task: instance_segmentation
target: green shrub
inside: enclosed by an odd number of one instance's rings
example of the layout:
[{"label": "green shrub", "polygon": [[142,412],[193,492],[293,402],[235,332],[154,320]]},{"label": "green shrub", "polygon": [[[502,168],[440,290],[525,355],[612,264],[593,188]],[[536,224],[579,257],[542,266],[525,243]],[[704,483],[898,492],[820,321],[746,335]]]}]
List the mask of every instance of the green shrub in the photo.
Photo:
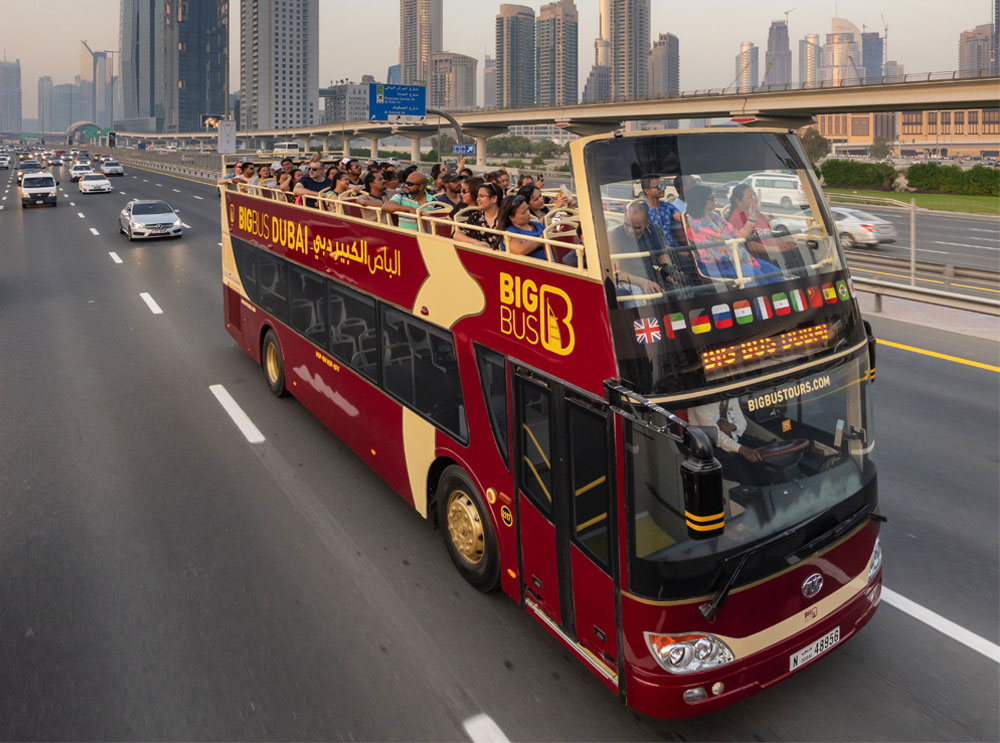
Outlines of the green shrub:
[{"label": "green shrub", "polygon": [[525,163],[519,159],[508,160],[505,164],[505,167],[509,168],[513,168],[520,169],[525,167]]},{"label": "green shrub", "polygon": [[884,163],[861,162],[850,160],[831,159],[824,162],[820,169],[826,186],[835,187],[886,188],[892,186],[897,176],[897,172],[894,166]]},{"label": "green shrub", "polygon": [[936,163],[920,163],[910,166],[907,172],[907,179],[910,187],[920,191],[949,194],[968,195],[1000,196],[1000,170],[988,168],[978,165],[965,172],[957,166],[942,166]]},{"label": "green shrub", "polygon": [[531,165],[534,167],[544,167],[546,162],[544,158],[540,156],[535,156],[531,161]]}]

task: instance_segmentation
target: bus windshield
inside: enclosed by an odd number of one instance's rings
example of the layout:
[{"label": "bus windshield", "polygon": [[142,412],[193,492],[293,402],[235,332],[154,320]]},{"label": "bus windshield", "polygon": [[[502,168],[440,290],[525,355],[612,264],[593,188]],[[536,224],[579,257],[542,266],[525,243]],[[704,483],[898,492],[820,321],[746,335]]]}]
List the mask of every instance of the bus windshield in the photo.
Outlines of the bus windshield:
[{"label": "bus windshield", "polygon": [[723,469],[725,500],[725,528],[721,535],[707,539],[691,540],[686,529],[680,465],[686,456],[674,441],[635,425],[629,425],[626,458],[631,589],[640,595],[656,598],[684,598],[711,592],[725,558],[767,538],[830,511],[833,517],[811,521],[807,532],[789,539],[747,568],[741,576],[742,583],[787,567],[784,556],[862,508],[875,503],[872,418],[867,354],[863,351],[839,365],[770,387],[743,390],[744,394],[707,396],[686,402],[686,407],[673,410],[708,433]]},{"label": "bus windshield", "polygon": [[835,349],[851,346],[860,339],[860,323],[850,284],[827,211],[808,164],[793,136],[784,133],[746,130],[697,134],[658,134],[593,141],[584,150],[599,241],[621,380],[644,395],[688,391],[752,376],[764,369],[776,371]]}]

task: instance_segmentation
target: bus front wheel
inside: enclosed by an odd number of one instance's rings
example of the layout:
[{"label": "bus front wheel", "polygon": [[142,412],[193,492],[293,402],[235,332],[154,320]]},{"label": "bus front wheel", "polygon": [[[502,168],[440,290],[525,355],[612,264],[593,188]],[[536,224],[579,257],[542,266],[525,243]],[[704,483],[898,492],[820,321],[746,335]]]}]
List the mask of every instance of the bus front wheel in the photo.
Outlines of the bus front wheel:
[{"label": "bus front wheel", "polygon": [[280,398],[286,394],[283,358],[277,337],[273,330],[269,329],[265,334],[262,345],[262,364],[266,382],[271,392]]},{"label": "bus front wheel", "polygon": [[474,587],[483,592],[491,591],[498,585],[500,575],[499,554],[496,537],[492,522],[477,490],[461,467],[453,464],[442,473],[437,495],[437,508],[444,541],[451,559],[462,576]]}]

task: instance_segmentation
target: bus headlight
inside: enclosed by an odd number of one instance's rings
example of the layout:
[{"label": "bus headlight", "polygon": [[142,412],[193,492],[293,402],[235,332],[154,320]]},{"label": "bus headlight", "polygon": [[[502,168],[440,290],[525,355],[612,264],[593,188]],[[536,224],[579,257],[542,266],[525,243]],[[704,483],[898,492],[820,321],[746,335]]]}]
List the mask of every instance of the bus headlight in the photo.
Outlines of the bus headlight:
[{"label": "bus headlight", "polygon": [[882,554],[879,537],[877,537],[873,549],[871,560],[871,564],[868,575],[868,582],[871,582],[880,570],[882,563]]},{"label": "bus headlight", "polygon": [[665,634],[645,632],[644,635],[651,654],[661,667],[670,673],[681,674],[699,672],[727,664],[734,660],[734,655],[728,646],[720,639],[707,633],[675,634]]}]

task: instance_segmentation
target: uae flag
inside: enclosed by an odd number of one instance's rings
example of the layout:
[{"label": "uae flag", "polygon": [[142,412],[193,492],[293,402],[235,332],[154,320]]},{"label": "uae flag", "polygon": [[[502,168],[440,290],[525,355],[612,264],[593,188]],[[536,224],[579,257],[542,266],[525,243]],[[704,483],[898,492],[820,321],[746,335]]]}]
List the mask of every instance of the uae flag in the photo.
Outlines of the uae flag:
[{"label": "uae flag", "polygon": [[671,339],[675,338],[677,333],[686,329],[687,325],[683,313],[673,313],[664,317],[664,327],[667,337]]},{"label": "uae flag", "polygon": [[753,306],[758,319],[761,320],[766,320],[771,318],[773,314],[769,299],[765,296],[754,298]]},{"label": "uae flag", "polygon": [[826,303],[835,304],[837,301],[837,294],[832,283],[823,284],[822,290],[824,299],[825,299]]},{"label": "uae flag", "polygon": [[733,323],[732,316],[728,304],[720,304],[712,307],[712,313],[715,326],[718,330],[732,327]]},{"label": "uae flag", "polygon": [[813,286],[807,287],[807,298],[810,307],[815,308],[821,307],[823,304],[822,296],[819,287]]},{"label": "uae flag", "polygon": [[787,295],[782,292],[771,295],[775,313],[780,316],[790,314],[791,310]]},{"label": "uae flag", "polygon": [[733,304],[733,312],[737,323],[742,325],[754,322],[753,321],[753,315],[750,302],[746,300],[739,300]]},{"label": "uae flag", "polygon": [[692,332],[696,334],[702,334],[710,332],[711,328],[711,321],[709,315],[702,309],[690,311],[689,315]]},{"label": "uae flag", "polygon": [[804,293],[800,288],[790,291],[789,296],[792,307],[796,312],[803,312],[807,307]]}]

